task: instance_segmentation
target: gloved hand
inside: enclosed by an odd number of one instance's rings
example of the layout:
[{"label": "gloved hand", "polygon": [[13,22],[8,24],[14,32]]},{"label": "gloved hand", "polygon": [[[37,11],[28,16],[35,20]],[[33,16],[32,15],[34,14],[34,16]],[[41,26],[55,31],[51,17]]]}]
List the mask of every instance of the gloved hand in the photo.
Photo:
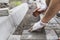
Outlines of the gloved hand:
[{"label": "gloved hand", "polygon": [[38,8],[33,11],[33,16],[38,17],[36,16],[40,16],[38,15],[42,13],[46,10],[40,10],[40,8]]}]

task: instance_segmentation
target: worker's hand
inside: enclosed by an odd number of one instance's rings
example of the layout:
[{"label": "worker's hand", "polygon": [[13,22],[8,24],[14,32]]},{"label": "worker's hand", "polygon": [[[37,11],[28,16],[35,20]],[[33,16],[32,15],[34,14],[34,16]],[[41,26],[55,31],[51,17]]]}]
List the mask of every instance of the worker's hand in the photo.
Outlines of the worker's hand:
[{"label": "worker's hand", "polygon": [[35,17],[39,16],[39,13],[40,15],[43,11],[44,13],[44,10],[40,10],[40,8],[38,8],[33,11],[33,16],[35,16]]},{"label": "worker's hand", "polygon": [[44,11],[46,10],[41,10],[40,9],[36,10],[40,13],[46,12]]},{"label": "worker's hand", "polygon": [[38,10],[40,10],[38,8],[33,11],[33,16],[37,17],[39,14]]}]

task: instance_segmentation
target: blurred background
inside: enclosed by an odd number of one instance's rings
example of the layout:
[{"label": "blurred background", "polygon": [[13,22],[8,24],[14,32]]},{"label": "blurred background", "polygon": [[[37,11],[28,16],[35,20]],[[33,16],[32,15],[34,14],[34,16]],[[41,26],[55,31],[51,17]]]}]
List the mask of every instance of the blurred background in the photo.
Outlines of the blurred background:
[{"label": "blurred background", "polygon": [[21,4],[22,4],[22,0],[11,0],[9,1],[10,7],[11,8],[13,8]]}]

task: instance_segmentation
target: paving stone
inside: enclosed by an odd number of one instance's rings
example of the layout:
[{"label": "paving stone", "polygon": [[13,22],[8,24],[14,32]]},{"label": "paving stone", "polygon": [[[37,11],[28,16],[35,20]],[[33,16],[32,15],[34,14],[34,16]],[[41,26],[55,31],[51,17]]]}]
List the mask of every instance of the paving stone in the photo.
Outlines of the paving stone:
[{"label": "paving stone", "polygon": [[54,23],[54,24],[58,22],[54,19],[56,18],[54,17],[48,22],[50,23]]},{"label": "paving stone", "polygon": [[18,35],[10,35],[9,39],[7,40],[20,40],[20,37],[22,36]]},{"label": "paving stone", "polygon": [[48,30],[50,29],[46,30],[45,28],[46,36],[47,40],[57,40],[58,38],[58,37],[55,31],[52,29]]},{"label": "paving stone", "polygon": [[58,39],[58,35],[56,33],[53,29],[45,29],[45,31],[41,32],[28,32],[28,30],[24,30],[22,36],[21,35],[21,40],[57,40]]},{"label": "paving stone", "polygon": [[58,36],[59,38],[60,36],[60,30],[55,30]]},{"label": "paving stone", "polygon": [[46,27],[46,29],[51,29],[49,28],[56,29],[54,30],[60,29],[60,25],[59,24],[56,20],[55,18],[57,18],[55,17],[53,18],[49,21],[49,22]]},{"label": "paving stone", "polygon": [[60,31],[60,25],[58,24],[49,24],[44,28],[47,29],[51,29],[58,30],[59,29]]},{"label": "paving stone", "polygon": [[24,30],[22,35],[21,40],[46,40],[45,31],[43,32],[28,32],[28,30]]},{"label": "paving stone", "polygon": [[59,18],[55,18],[55,19],[60,25],[60,16]]},{"label": "paving stone", "polygon": [[9,8],[0,8],[0,16],[8,16],[9,14]]},{"label": "paving stone", "polygon": [[55,30],[58,36],[58,40],[60,40],[60,30]]}]

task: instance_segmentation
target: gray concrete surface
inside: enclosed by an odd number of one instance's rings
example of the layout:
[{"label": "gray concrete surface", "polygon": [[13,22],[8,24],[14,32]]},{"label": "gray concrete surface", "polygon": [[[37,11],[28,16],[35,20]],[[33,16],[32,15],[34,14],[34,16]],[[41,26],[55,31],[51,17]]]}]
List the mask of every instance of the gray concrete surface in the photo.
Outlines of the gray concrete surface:
[{"label": "gray concrete surface", "polygon": [[20,40],[21,35],[10,35],[9,39],[7,40]]},{"label": "gray concrete surface", "polygon": [[0,0],[0,3],[9,3],[9,0]]},{"label": "gray concrete surface", "polygon": [[41,32],[28,32],[28,30],[24,30],[23,33],[22,37],[21,35],[21,40],[46,40],[46,36],[45,31]]}]

